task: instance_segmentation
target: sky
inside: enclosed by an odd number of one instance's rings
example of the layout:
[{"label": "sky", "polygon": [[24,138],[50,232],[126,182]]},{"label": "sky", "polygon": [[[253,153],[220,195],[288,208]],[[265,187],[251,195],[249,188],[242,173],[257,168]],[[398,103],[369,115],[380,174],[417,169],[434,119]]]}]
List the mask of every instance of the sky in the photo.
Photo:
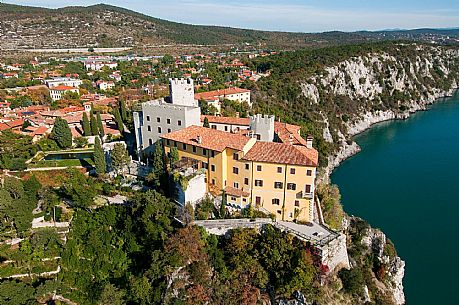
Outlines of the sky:
[{"label": "sky", "polygon": [[227,26],[254,29],[299,32],[320,32],[337,30],[346,31],[395,29],[432,28],[459,28],[459,0],[286,0],[282,1],[268,0],[239,0],[235,1],[213,0],[82,0],[0,0],[0,2],[15,4],[53,8],[78,5],[85,6],[100,3],[104,3],[123,7],[155,17],[184,23]]}]

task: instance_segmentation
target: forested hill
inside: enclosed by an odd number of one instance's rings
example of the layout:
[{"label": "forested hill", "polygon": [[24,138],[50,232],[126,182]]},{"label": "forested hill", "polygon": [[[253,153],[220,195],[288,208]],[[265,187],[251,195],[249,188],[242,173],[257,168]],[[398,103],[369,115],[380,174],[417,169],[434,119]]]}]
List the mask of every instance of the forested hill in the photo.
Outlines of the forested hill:
[{"label": "forested hill", "polygon": [[373,123],[393,118],[405,118],[413,111],[422,109],[437,98],[449,94],[459,84],[459,47],[433,46],[418,44],[406,44],[385,42],[360,45],[331,47],[282,53],[278,55],[254,60],[252,64],[260,71],[270,71],[272,75],[254,84],[256,111],[263,113],[272,113],[282,120],[303,125],[303,132],[313,134],[321,156],[320,165],[324,166],[346,148],[352,145],[351,136],[367,128]]},{"label": "forested hill", "polygon": [[315,34],[260,31],[225,27],[193,25],[173,22],[152,17],[123,8],[101,4],[85,7],[68,7],[57,9],[52,9],[4,4],[0,3],[0,49],[8,49],[74,47],[86,47],[90,46],[109,47],[126,47],[186,44],[201,45],[217,45],[250,43],[259,46],[295,49],[301,47],[343,44],[392,39],[407,39],[435,41],[441,43],[452,43],[459,35],[458,30],[447,30],[439,31],[427,29],[419,31],[361,32],[350,33],[338,32],[314,33]]}]

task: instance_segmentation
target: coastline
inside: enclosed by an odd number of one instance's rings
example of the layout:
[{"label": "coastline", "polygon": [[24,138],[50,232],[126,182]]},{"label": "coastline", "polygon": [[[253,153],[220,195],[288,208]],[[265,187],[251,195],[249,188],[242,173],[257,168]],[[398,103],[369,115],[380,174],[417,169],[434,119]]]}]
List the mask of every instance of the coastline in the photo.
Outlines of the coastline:
[{"label": "coastline", "polygon": [[343,139],[340,144],[338,151],[333,155],[328,157],[328,165],[323,170],[318,180],[319,183],[331,183],[330,177],[333,172],[341,163],[360,152],[361,150],[360,146],[353,139],[353,137],[362,133],[369,129],[374,125],[382,122],[394,120],[404,120],[409,118],[413,114],[419,111],[428,111],[427,107],[434,104],[441,99],[453,96],[453,93],[459,90],[459,86],[455,83],[452,88],[446,91],[438,91],[419,101],[414,100],[410,101],[410,108],[403,112],[396,112],[392,110],[380,111],[373,113],[369,112],[360,114],[360,119],[352,123],[347,125],[348,135],[352,141],[349,145],[347,139]]}]

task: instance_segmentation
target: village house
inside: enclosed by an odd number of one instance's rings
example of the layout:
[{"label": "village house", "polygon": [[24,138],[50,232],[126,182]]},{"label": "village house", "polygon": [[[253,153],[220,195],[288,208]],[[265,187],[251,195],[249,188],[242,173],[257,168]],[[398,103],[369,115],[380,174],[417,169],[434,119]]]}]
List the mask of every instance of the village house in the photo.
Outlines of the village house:
[{"label": "village house", "polygon": [[54,78],[45,80],[44,82],[48,87],[50,89],[54,88],[58,86],[62,86],[73,87],[77,88],[83,83],[82,80],[73,78],[63,77],[56,77]]},{"label": "village house", "polygon": [[52,100],[55,101],[61,100],[65,93],[66,93],[70,92],[79,94],[79,89],[75,87],[63,85],[58,85],[60,86],[51,87],[50,90],[50,95]]},{"label": "village house", "polygon": [[251,99],[251,92],[250,90],[234,87],[230,88],[205,92],[197,93],[194,96],[195,101],[204,100],[208,102],[208,104],[214,106],[219,113],[221,110],[221,102],[226,99],[231,101],[246,102],[250,107],[252,106]]},{"label": "village house", "polygon": [[101,90],[104,91],[108,90],[112,90],[115,86],[115,85],[113,81],[106,81],[98,80],[96,83],[97,87]]}]

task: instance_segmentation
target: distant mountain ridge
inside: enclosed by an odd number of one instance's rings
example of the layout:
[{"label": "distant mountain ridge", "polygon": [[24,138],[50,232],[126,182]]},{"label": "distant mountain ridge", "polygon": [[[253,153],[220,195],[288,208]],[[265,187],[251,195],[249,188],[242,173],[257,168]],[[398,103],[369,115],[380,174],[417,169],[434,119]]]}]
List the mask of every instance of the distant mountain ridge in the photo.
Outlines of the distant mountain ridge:
[{"label": "distant mountain ridge", "polygon": [[344,32],[306,33],[277,32],[253,30],[216,26],[194,25],[174,22],[161,19],[123,8],[104,4],[99,4],[85,7],[79,6],[73,6],[55,9],[15,5],[0,3],[0,49],[55,48],[87,47],[91,46],[106,47],[145,47],[159,45],[234,45],[247,43],[269,47],[280,47],[293,49],[300,47],[356,43],[379,40],[409,39],[429,41],[433,40],[443,43],[454,43],[459,36],[459,29],[423,29],[413,30]]}]

